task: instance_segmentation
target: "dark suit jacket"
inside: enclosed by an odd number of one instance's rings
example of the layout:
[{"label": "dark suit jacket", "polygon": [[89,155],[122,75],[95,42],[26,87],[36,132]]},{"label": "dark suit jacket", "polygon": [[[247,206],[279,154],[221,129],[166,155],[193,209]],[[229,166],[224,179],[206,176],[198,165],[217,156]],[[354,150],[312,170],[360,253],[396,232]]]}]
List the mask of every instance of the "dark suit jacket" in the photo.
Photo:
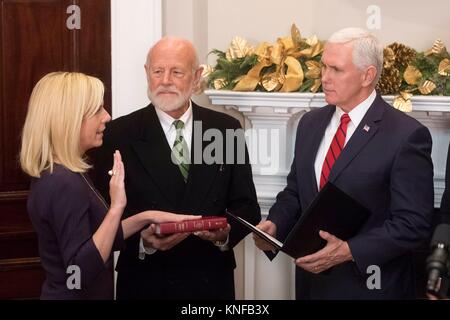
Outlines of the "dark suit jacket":
[{"label": "dark suit jacket", "polygon": [[[126,172],[125,182],[128,202],[125,210],[124,217],[146,210],[161,210],[184,214],[215,215],[224,215],[226,208],[253,223],[260,222],[260,211],[257,201],[247,151],[244,144],[245,160],[244,164],[198,163],[190,164],[188,181],[185,185],[179,169],[171,160],[171,151],[153,106],[150,105],[131,114],[118,119],[109,124],[105,132],[104,145],[95,156],[95,180],[104,194],[108,194],[108,178],[107,171],[111,168],[113,150],[117,148],[121,152]],[[140,236],[138,233],[127,241],[126,249],[121,252],[117,267],[118,273],[117,298],[204,299],[234,299],[234,274],[235,262],[233,250],[223,252],[210,241],[205,241],[192,235],[168,251],[158,251],[152,255],[147,255],[144,260],[138,259],[138,247]],[[201,160],[193,152],[201,153],[211,142],[198,143],[206,129],[218,129],[225,138],[225,129],[237,129],[241,127],[237,120],[227,115],[200,107],[193,103],[193,130],[191,150],[191,161]],[[231,227],[229,238],[229,245],[231,249],[249,233],[240,226],[229,220]],[[224,147],[224,159],[227,159],[227,151]]]},{"label": "dark suit jacket", "polygon": [[[355,261],[341,264],[322,274],[316,275],[297,268],[297,298],[326,299],[412,298],[414,293],[414,282],[411,251],[421,245],[430,235],[431,219],[433,208],[433,167],[431,157],[432,140],[428,129],[412,118],[388,105],[378,94],[376,98],[332,168],[328,179],[369,209],[372,213],[368,221],[354,238],[347,240]],[[318,192],[314,167],[315,157],[326,128],[335,110],[335,106],[328,105],[320,109],[309,112],[302,117],[298,125],[294,160],[287,181],[287,186],[277,197],[277,201],[270,211],[268,218],[277,225],[277,237],[283,240],[304,209],[309,205]],[[368,275],[367,268],[373,264],[381,268],[381,290],[368,290],[366,283]],[[368,126],[370,130],[364,130],[364,126]]]},{"label": "dark suit jacket", "polygon": [[449,144],[449,149],[447,155],[446,169],[445,178],[445,189],[442,197],[440,209],[441,216],[441,220],[440,222],[446,223],[450,223],[450,146]]},{"label": "dark suit jacket", "polygon": [[[114,295],[113,286],[113,271],[112,258],[105,264],[92,239],[93,234],[104,219],[107,209],[96,194],[79,173],[75,173],[60,165],[55,165],[52,175],[47,171],[42,173],[41,178],[32,180],[28,202],[28,213],[38,236],[41,262],[46,274],[46,279],[42,288],[41,299],[113,299]],[[68,268],[70,266],[78,266],[80,271],[80,288],[70,290],[67,285],[68,278],[77,274]],[[114,246],[115,250],[119,250],[123,243],[122,229],[119,227]],[[73,282],[69,278],[69,284]]]}]

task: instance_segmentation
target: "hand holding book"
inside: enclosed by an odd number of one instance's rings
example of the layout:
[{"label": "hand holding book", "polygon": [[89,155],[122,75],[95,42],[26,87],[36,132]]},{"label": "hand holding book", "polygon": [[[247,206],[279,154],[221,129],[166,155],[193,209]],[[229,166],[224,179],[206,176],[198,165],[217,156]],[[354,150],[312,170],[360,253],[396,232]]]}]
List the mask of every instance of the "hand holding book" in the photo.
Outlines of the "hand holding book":
[{"label": "hand holding book", "polygon": [[205,216],[199,219],[195,219],[173,222],[168,222],[157,224],[155,233],[160,235],[169,234],[180,233],[201,231],[208,230],[213,230],[222,229],[227,227],[227,220],[225,217],[211,216]]},{"label": "hand holding book", "polygon": [[227,223],[225,228],[216,229],[212,230],[198,231],[194,233],[195,235],[204,240],[213,242],[216,246],[222,246],[226,244],[227,243],[228,235],[231,229],[230,225],[228,224]]},{"label": "hand holding book", "polygon": [[[255,242],[255,244],[260,250],[267,251],[274,251],[278,249],[270,243],[265,240],[260,236],[256,233],[253,233],[253,238]],[[269,220],[265,220],[257,225],[256,228],[257,228],[262,231],[275,238],[276,234],[276,226],[273,222]]]}]

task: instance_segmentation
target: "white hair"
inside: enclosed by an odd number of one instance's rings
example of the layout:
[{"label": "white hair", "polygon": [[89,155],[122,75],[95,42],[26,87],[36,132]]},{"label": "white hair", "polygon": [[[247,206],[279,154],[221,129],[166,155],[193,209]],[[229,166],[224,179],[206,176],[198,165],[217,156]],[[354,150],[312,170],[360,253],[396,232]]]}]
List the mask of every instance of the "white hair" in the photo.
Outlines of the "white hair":
[{"label": "white hair", "polygon": [[164,36],[150,48],[147,55],[146,64],[148,66],[150,66],[151,62],[151,56],[152,52],[156,47],[162,43],[169,43],[173,46],[179,47],[181,46],[188,47],[191,52],[192,56],[192,60],[190,61],[192,65],[192,72],[195,73],[195,72],[199,67],[199,60],[197,51],[194,46],[189,40],[182,38],[174,36]]},{"label": "white hair", "polygon": [[376,77],[374,80],[374,84],[376,84],[381,76],[383,65],[383,47],[377,38],[372,33],[360,28],[344,28],[332,34],[328,41],[330,43],[352,43],[353,51],[353,64],[360,70],[364,70],[370,66],[375,66],[377,73]]}]

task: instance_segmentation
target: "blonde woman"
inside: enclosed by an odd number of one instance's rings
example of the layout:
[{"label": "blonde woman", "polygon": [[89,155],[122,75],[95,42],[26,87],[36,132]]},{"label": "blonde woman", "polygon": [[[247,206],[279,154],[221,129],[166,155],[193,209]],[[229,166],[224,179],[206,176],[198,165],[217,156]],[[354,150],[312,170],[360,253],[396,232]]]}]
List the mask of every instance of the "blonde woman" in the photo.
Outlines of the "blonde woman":
[{"label": "blonde woman", "polygon": [[110,172],[110,193],[111,203],[109,207],[86,174],[90,167],[85,158],[86,151],[102,145],[103,132],[106,124],[112,119],[103,106],[104,85],[100,80],[81,73],[55,72],[44,76],[36,85],[32,93],[23,131],[20,159],[22,168],[32,179],[28,201],[28,212],[39,239],[39,250],[43,268],[47,272],[41,295],[41,299],[113,299],[113,270],[111,252],[120,249],[125,239],[149,224],[198,218],[199,216],[178,215],[159,211],[145,211],[121,221],[121,217],[127,202],[124,185],[124,168],[119,150],[114,153],[114,165]]}]

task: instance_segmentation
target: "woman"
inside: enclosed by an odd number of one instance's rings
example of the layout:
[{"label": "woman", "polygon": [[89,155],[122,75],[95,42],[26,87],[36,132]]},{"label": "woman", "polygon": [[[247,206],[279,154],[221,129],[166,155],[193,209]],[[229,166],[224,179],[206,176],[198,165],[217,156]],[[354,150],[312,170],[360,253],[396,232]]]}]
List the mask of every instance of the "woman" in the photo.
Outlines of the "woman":
[{"label": "woman", "polygon": [[80,73],[56,72],[44,76],[33,89],[23,130],[20,160],[22,168],[32,179],[27,207],[32,223],[38,234],[40,256],[46,276],[41,295],[41,299],[113,299],[113,272],[111,251],[120,249],[125,239],[148,224],[198,218],[199,216],[178,215],[157,211],[145,211],[121,221],[121,217],[126,204],[126,197],[124,185],[124,168],[119,151],[114,154],[114,164],[111,171],[110,190],[111,206],[107,205],[86,174],[90,166],[86,163],[85,154],[89,149],[101,146],[105,124],[112,119],[103,107],[104,86],[100,80]]}]

